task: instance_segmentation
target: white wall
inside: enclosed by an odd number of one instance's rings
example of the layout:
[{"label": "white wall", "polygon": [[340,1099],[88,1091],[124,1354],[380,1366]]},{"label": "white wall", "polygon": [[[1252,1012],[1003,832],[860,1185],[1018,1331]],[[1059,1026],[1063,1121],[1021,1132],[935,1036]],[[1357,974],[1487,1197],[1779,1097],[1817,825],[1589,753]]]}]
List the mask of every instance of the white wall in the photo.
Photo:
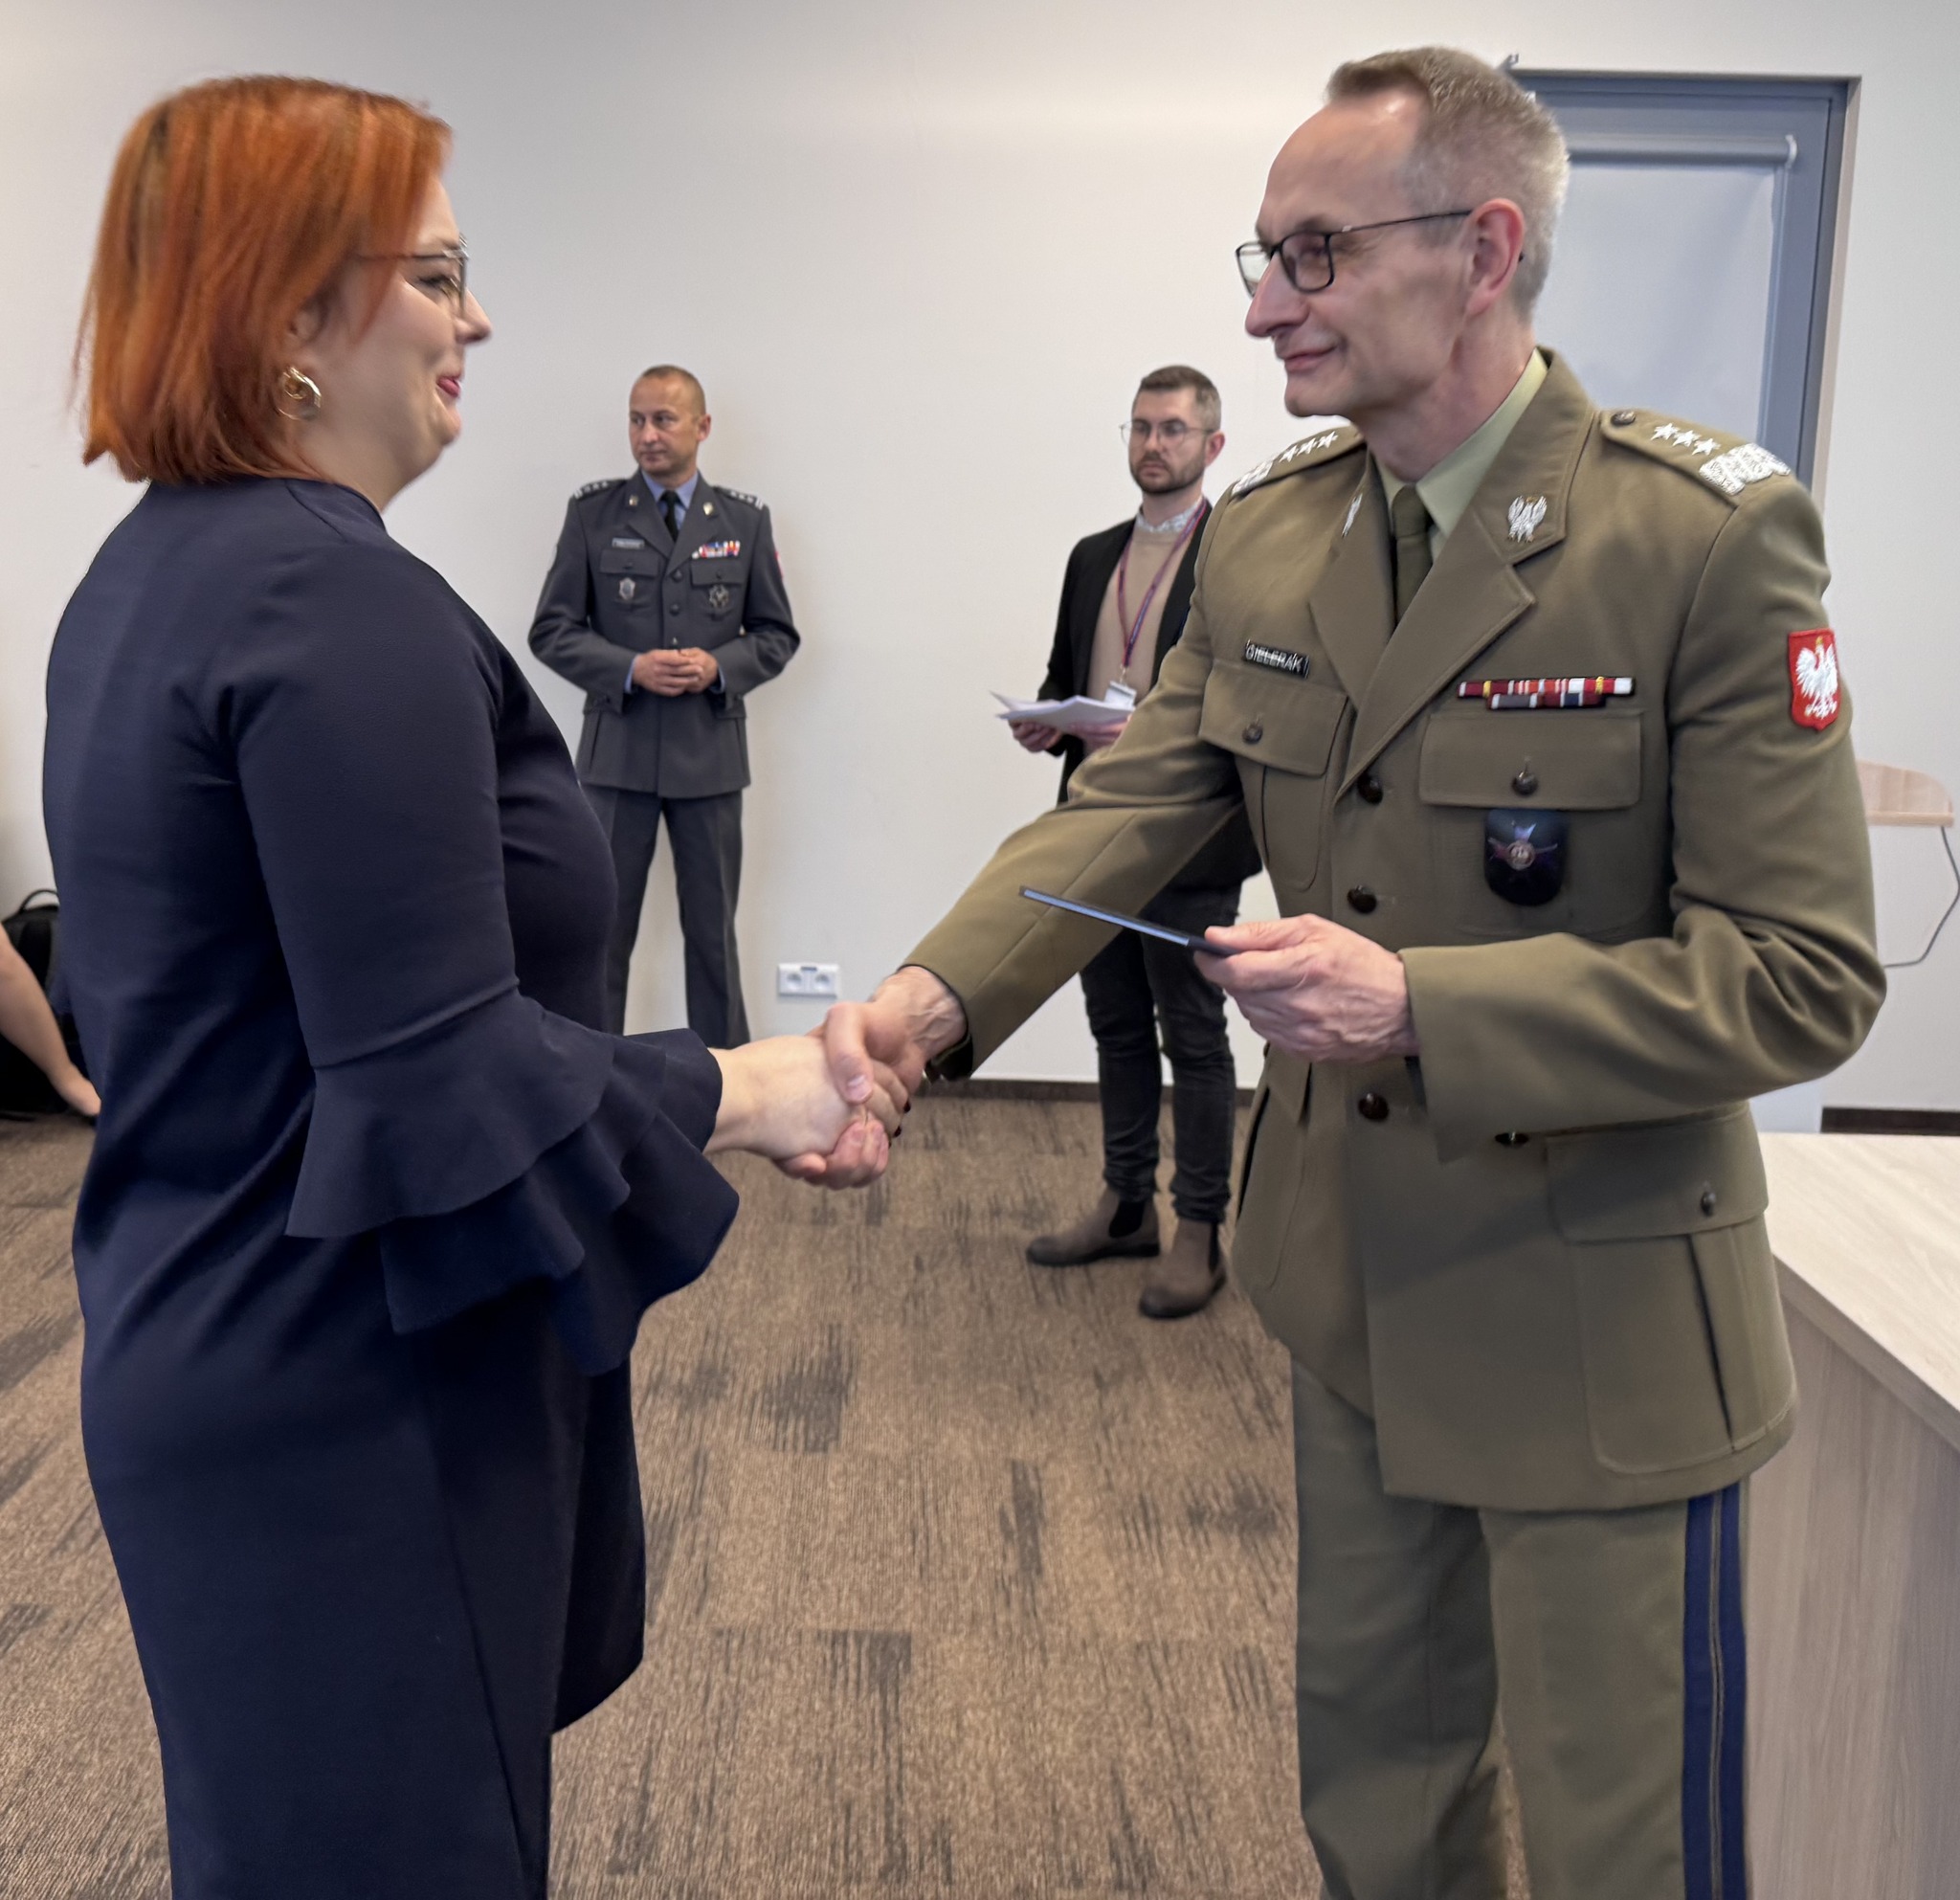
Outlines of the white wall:
[{"label": "white wall", "polygon": [[[743,943],[758,1026],[803,1027],[814,1010],[771,995],[778,959],[839,961],[850,991],[871,985],[928,925],[1002,833],[1053,796],[1054,765],[1021,756],[989,717],[987,693],[1037,681],[1067,547],[1131,503],[1116,430],[1138,372],[1170,358],[1206,367],[1226,396],[1226,475],[1293,437],[1271,357],[1245,338],[1231,247],[1248,233],[1269,157],[1342,56],[1435,38],[1544,66],[1855,75],[1863,80],[1826,496],[1839,627],[1864,753],[1960,780],[1960,728],[1937,559],[1960,391],[1949,367],[1960,279],[1946,191],[1957,11],[1929,0],[1758,0],[1582,10],[1514,0],[1357,8],[1241,0],[1196,11],[1169,0],[935,10],[892,0],[740,0],[719,7],[343,2],[328,11],[285,0],[0,0],[0,900],[45,875],[37,795],[41,669],[61,603],[131,494],[111,475],[78,467],[66,358],[104,176],[119,134],[147,100],[191,78],[240,69],[312,72],[427,100],[457,131],[450,181],[498,336],[471,368],[464,442],[390,513],[392,531],[437,565],[518,651],[570,488],[628,469],[620,416],[632,373],[654,357],[685,361],[705,379],[718,421],[708,472],[771,503],[806,647],[784,678],[755,697]],[[1904,975],[1869,1049],[1831,1085],[1834,1102],[1960,1106],[1960,943],[1944,941],[1927,967]],[[1093,1058],[1073,993],[1053,1004],[996,1059],[995,1074],[1088,1076]],[[1904,954],[1946,870],[1927,833],[1881,852],[1891,955]],[[636,1017],[679,1019],[678,941],[667,901],[651,914]],[[533,673],[570,730],[570,689]]]}]

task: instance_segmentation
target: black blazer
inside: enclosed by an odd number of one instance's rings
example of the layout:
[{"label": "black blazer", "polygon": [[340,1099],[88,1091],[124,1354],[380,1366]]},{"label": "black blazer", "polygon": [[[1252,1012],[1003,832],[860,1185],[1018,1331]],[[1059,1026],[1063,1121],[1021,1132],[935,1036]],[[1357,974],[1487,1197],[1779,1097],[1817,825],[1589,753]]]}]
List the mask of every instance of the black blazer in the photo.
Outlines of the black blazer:
[{"label": "black blazer", "polygon": [[[1103,599],[1133,527],[1133,517],[1080,540],[1071,552],[1065,571],[1053,647],[1039,698],[1061,699],[1086,692],[1096,624]],[[1238,884],[1262,867],[1248,823],[1242,812],[1169,881],[1168,888],[1215,888]],[[1151,667],[1153,685],[1168,654],[1181,637],[1189,615],[1194,582],[1196,537],[1184,550],[1169,582]],[[1064,760],[1058,801],[1065,798],[1070,778],[1086,754],[1080,737],[1067,733],[1051,750]]]}]

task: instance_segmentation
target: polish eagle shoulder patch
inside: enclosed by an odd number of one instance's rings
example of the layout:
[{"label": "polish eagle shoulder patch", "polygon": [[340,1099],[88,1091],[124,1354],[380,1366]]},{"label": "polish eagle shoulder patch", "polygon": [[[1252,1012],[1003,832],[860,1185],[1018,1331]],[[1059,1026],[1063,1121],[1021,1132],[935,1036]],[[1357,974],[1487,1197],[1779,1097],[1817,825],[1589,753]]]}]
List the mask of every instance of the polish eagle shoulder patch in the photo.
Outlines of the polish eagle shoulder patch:
[{"label": "polish eagle shoulder patch", "polygon": [[1257,465],[1231,484],[1228,494],[1235,498],[1284,476],[1325,463],[1363,446],[1362,434],[1350,424],[1343,422],[1328,427],[1295,443],[1278,455]]},{"label": "polish eagle shoulder patch", "polygon": [[1838,717],[1840,702],[1840,680],[1834,632],[1828,628],[1792,633],[1788,637],[1788,664],[1792,694],[1791,714],[1796,726],[1816,731],[1828,728]]}]

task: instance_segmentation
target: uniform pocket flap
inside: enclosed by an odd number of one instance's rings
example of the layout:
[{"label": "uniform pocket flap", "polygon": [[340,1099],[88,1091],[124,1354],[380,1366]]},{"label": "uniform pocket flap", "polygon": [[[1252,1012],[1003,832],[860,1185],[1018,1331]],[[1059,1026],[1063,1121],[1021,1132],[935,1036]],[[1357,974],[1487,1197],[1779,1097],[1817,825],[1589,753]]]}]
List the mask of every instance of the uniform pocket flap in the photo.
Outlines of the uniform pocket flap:
[{"label": "uniform pocket flap", "polygon": [[1547,1140],[1549,1191],[1554,1218],[1562,1235],[1574,1241],[1602,1241],[1687,1235],[1756,1219],[1767,1210],[1767,1182],[1753,1120],[1746,1105],[1708,1116],[1637,1128],[1609,1129],[1550,1136]]},{"label": "uniform pocket flap", "polygon": [[1347,700],[1341,691],[1276,673],[1259,675],[1229,664],[1214,665],[1207,679],[1199,729],[1201,738],[1211,745],[1279,771],[1317,777],[1325,774]]},{"label": "uniform pocket flap", "polygon": [[1547,808],[1556,810],[1600,810],[1631,807],[1637,802],[1641,783],[1639,710],[1584,709],[1495,712],[1481,708],[1445,712],[1431,719],[1423,738],[1418,773],[1418,796],[1427,803],[1446,806]]},{"label": "uniform pocket flap", "polygon": [[601,550],[598,563],[600,571],[607,573],[642,573],[658,570],[659,563],[652,555],[651,550],[617,550],[609,548]]},{"label": "uniform pocket flap", "polygon": [[743,579],[743,570],[740,562],[731,560],[710,560],[693,559],[688,564],[689,574],[694,585],[703,587],[719,584],[732,587]]}]

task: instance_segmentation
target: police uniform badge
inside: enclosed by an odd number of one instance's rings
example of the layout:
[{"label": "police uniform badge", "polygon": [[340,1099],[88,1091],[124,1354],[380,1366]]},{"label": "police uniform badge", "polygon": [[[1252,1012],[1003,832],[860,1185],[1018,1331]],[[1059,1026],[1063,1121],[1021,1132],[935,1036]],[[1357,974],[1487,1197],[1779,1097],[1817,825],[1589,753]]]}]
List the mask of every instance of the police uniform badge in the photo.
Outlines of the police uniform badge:
[{"label": "police uniform badge", "polygon": [[633,576],[625,576],[620,579],[617,590],[619,600],[629,603],[635,597],[637,591],[637,584]]},{"label": "police uniform badge", "polygon": [[706,604],[711,613],[720,613],[725,611],[732,597],[729,590],[724,584],[717,583],[709,588],[706,594]]}]

